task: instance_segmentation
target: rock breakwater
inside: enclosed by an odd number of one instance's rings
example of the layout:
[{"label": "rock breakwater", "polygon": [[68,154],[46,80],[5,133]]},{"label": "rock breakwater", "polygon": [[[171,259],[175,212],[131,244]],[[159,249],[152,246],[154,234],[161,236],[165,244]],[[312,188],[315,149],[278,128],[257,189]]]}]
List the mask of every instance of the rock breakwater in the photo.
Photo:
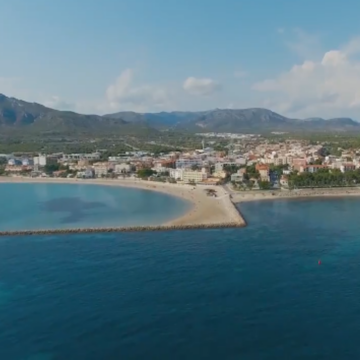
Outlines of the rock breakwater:
[{"label": "rock breakwater", "polygon": [[164,231],[187,230],[210,229],[233,228],[238,228],[246,226],[246,222],[228,222],[230,223],[214,224],[185,225],[145,226],[119,227],[103,228],[98,228],[60,229],[26,230],[0,231],[0,236],[4,236],[45,235],[70,234],[103,233],[130,232],[145,232]]}]

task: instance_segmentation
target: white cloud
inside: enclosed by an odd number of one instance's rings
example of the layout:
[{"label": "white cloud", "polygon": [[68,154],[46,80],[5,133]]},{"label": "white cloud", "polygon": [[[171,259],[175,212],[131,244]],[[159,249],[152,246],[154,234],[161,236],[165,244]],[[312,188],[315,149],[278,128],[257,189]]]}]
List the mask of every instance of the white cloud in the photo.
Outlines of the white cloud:
[{"label": "white cloud", "polygon": [[285,45],[295,54],[303,60],[310,58],[316,58],[322,54],[321,44],[320,40],[320,36],[316,34],[310,34],[303,30],[299,28],[295,28],[290,32],[286,32],[287,38],[285,41]]},{"label": "white cloud", "polygon": [[302,64],[293,66],[290,70],[281,74],[277,77],[272,79],[268,79],[253,85],[253,89],[262,92],[268,93],[268,97],[264,103],[275,110],[291,116],[307,117],[314,116],[334,117],[337,116],[352,116],[359,117],[360,113],[360,62],[351,56],[360,53],[360,40],[353,40],[338,50],[332,50],[325,52],[320,60],[306,60]]},{"label": "white cloud", "polygon": [[242,70],[238,70],[234,72],[234,77],[237,78],[243,78],[247,76],[248,75],[247,72],[246,72]]},{"label": "white cloud", "polygon": [[355,37],[346,44],[341,48],[342,52],[346,54],[348,56],[352,56],[350,55],[356,54],[360,52],[360,37]]},{"label": "white cloud", "polygon": [[210,95],[221,89],[221,85],[212,79],[210,78],[201,78],[189,77],[184,81],[183,85],[183,89],[187,92],[192,95],[205,96]]},{"label": "white cloud", "polygon": [[286,31],[285,30],[284,28],[278,28],[277,31],[277,33],[282,34]]},{"label": "white cloud", "polygon": [[141,112],[167,108],[169,107],[170,101],[168,91],[166,88],[155,85],[150,85],[146,84],[140,85],[134,85],[134,71],[131,69],[125,69],[116,80],[115,83],[109,86],[106,91],[106,96],[108,108],[113,111],[128,110],[138,111]]}]

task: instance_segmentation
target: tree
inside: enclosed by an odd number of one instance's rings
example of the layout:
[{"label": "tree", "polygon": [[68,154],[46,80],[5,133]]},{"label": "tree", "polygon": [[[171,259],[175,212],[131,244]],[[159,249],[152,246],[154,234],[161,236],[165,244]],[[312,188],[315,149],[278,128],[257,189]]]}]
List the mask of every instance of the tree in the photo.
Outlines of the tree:
[{"label": "tree", "polygon": [[137,172],[137,176],[142,179],[148,178],[149,177],[155,174],[156,172],[149,168],[144,168],[146,169],[139,169]]},{"label": "tree", "polygon": [[246,173],[248,174],[249,178],[252,178],[259,179],[260,175],[258,171],[257,172],[256,168],[254,163],[253,165],[249,166],[246,167]]},{"label": "tree", "polygon": [[268,181],[259,181],[258,184],[259,184],[259,188],[262,190],[267,190],[271,189],[271,183]]},{"label": "tree", "polygon": [[47,173],[51,174],[56,171],[60,170],[60,165],[57,163],[50,163],[46,165],[45,164],[44,169],[45,173]]},{"label": "tree", "polygon": [[248,188],[249,188],[251,191],[254,186],[254,182],[255,181],[251,180],[247,183]]}]

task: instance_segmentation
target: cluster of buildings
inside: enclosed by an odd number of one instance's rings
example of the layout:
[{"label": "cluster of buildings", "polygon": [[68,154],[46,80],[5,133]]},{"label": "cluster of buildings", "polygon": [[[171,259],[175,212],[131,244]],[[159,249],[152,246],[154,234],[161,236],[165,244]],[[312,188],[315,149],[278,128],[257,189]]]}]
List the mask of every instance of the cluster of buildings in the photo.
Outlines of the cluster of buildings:
[{"label": "cluster of buildings", "polygon": [[[242,182],[246,177],[248,181],[247,167],[254,166],[257,177],[252,174],[254,182],[265,181],[277,186],[287,185],[287,175],[295,171],[299,173],[309,172],[313,173],[323,169],[338,169],[343,172],[360,168],[360,154],[354,151],[349,152],[343,151],[339,158],[331,155],[323,157],[323,145],[310,145],[301,141],[287,141],[279,143],[272,143],[266,140],[254,142],[254,136],[250,135],[248,139],[253,144],[250,148],[242,145],[240,139],[237,146],[232,146],[230,152],[216,151],[211,147],[185,152],[173,152],[157,155],[140,151],[127,152],[116,156],[110,156],[105,159],[101,152],[69,154],[42,154],[32,157],[18,157],[4,154],[0,156],[7,159],[5,173],[14,174],[27,172],[34,176],[49,176],[44,170],[49,163],[58,164],[60,169],[52,172],[51,176],[61,176],[85,178],[91,178],[137,176],[140,169],[151,169],[154,173],[153,177],[184,183],[211,184],[216,184],[230,177],[233,182]],[[271,170],[274,166],[283,169],[280,177]]]},{"label": "cluster of buildings", "polygon": [[16,173],[29,171],[33,171],[46,166],[47,162],[47,156],[39,154],[38,156],[30,157],[25,156],[21,157],[15,157],[12,155],[4,154],[0,154],[0,157],[7,159],[7,164],[5,168],[5,172],[12,173]]},{"label": "cluster of buildings", "polygon": [[47,165],[55,163],[59,165],[59,170],[51,171],[51,176],[62,176],[66,173],[68,177],[91,178],[136,176],[141,169],[151,169],[155,175],[154,177],[166,178],[177,182],[192,183],[217,184],[223,179],[227,177],[227,173],[224,169],[224,165],[246,165],[246,160],[242,156],[232,160],[225,156],[225,152],[215,151],[211,148],[202,148],[204,149],[187,152],[173,152],[157,156],[147,152],[137,151],[129,152],[116,156],[110,156],[105,159],[100,152],[85,154],[43,154],[33,157],[24,156],[18,157],[11,155],[0,155],[7,158],[7,164],[5,168],[5,174],[14,175],[28,173],[32,176],[50,176],[46,171]]}]

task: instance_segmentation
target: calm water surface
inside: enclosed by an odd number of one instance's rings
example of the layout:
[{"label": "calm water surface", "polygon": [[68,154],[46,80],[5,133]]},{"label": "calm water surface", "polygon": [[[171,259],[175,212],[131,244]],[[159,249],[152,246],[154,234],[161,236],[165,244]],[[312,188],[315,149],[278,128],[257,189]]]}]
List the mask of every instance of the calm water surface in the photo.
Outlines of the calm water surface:
[{"label": "calm water surface", "polygon": [[258,202],[241,205],[249,224],[246,229],[155,233],[4,238],[0,239],[0,360],[47,359],[57,360],[148,359],[207,359],[278,360],[301,359],[360,359],[360,220],[360,199]]},{"label": "calm water surface", "polygon": [[2,206],[0,206],[0,230],[31,230],[36,229],[101,227],[143,225],[157,225],[171,220],[184,214],[189,208],[191,204],[184,200],[153,191],[109,186],[75,184],[0,184],[0,197]]}]

